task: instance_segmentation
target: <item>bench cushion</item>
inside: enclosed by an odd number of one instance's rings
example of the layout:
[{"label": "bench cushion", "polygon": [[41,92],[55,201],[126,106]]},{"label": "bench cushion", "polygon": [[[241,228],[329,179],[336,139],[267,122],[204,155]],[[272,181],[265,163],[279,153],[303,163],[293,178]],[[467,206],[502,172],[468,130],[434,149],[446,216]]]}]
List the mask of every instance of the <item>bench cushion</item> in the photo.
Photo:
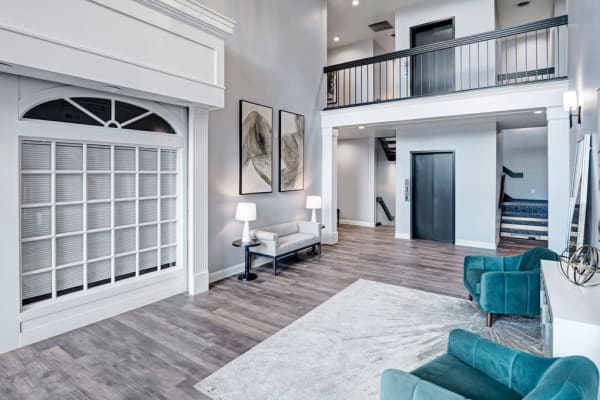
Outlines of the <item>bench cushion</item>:
[{"label": "bench cushion", "polygon": [[283,254],[305,247],[315,244],[319,242],[319,238],[318,237],[302,233],[295,233],[285,236],[281,236],[279,239],[279,254]]}]

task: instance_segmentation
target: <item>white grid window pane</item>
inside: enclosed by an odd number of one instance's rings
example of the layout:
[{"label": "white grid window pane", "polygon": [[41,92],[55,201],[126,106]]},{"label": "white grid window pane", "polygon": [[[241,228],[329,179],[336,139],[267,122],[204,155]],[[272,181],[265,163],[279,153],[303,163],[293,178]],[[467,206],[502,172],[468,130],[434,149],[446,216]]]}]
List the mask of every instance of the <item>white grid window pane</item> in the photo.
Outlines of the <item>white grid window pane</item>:
[{"label": "white grid window pane", "polygon": [[92,204],[88,204],[87,209],[87,229],[90,230],[105,228],[109,228],[111,225],[111,203],[94,203]]},{"label": "white grid window pane", "polygon": [[176,246],[169,246],[171,247],[167,247],[161,248],[161,268],[163,269],[171,267],[176,266]]},{"label": "white grid window pane", "polygon": [[111,254],[111,231],[103,231],[105,232],[89,233],[87,239],[87,259],[93,259],[110,256]]},{"label": "white grid window pane", "polygon": [[136,153],[135,148],[131,147],[115,147],[115,171],[136,171],[136,159],[135,157]]},{"label": "white grid window pane", "polygon": [[21,263],[22,272],[28,272],[52,267],[52,244],[51,239],[44,239],[44,240],[22,243],[21,250],[22,250]]},{"label": "white grid window pane", "polygon": [[77,265],[79,266],[70,267],[57,270],[56,274],[56,278],[57,294],[59,296],[83,289],[83,265]]},{"label": "white grid window pane", "polygon": [[157,269],[158,265],[158,254],[157,250],[151,250],[140,253],[139,260],[139,266],[140,272],[150,269]]},{"label": "white grid window pane", "polygon": [[21,198],[22,204],[31,204],[50,203],[51,199],[51,175],[46,174],[24,175],[21,181]]},{"label": "white grid window pane", "polygon": [[57,143],[55,151],[56,151],[56,170],[83,170],[83,144],[61,143]]},{"label": "white grid window pane", "polygon": [[121,226],[132,225],[136,223],[135,205],[135,201],[126,201],[122,202],[115,202],[115,226]]},{"label": "white grid window pane", "polygon": [[158,246],[157,245],[158,237],[158,229],[157,225],[149,225],[140,227],[139,232],[139,245],[140,249],[144,249]]},{"label": "white grid window pane", "polygon": [[23,303],[26,304],[30,302],[26,300],[32,300],[37,297],[42,296],[43,298],[47,298],[51,297],[52,291],[52,272],[44,272],[39,274],[24,276],[22,279],[22,295]]},{"label": "white grid window pane", "polygon": [[61,237],[56,239],[56,263],[58,266],[72,263],[77,262],[83,261],[83,235],[76,235],[74,236]]},{"label": "white grid window pane", "polygon": [[161,150],[161,171],[176,171],[177,157],[177,152],[174,150],[163,150],[165,149]]},{"label": "white grid window pane", "polygon": [[161,174],[161,184],[160,182],[161,190],[161,195],[164,196],[176,195],[176,180],[177,176],[174,174]]},{"label": "white grid window pane", "polygon": [[153,197],[157,196],[157,174],[141,174],[139,177],[139,197]]},{"label": "white grid window pane", "polygon": [[64,206],[56,206],[56,233],[59,234],[73,232],[79,232],[83,230],[83,205],[68,205]]},{"label": "white grid window pane", "polygon": [[134,198],[136,195],[136,190],[135,175],[131,174],[119,174],[115,176],[115,198],[119,199],[126,198]]},{"label": "white grid window pane", "polygon": [[111,171],[111,150],[110,146],[100,145],[87,145],[87,169],[90,171]]},{"label": "white grid window pane", "polygon": [[83,175],[79,174],[56,174],[56,202],[66,202],[83,201]]},{"label": "white grid window pane", "polygon": [[167,220],[172,220],[176,218],[176,199],[162,199],[161,202],[161,219],[162,221]]},{"label": "white grid window pane", "polygon": [[119,257],[115,258],[115,274],[116,280],[124,279],[134,275],[135,271],[136,255],[129,255],[127,256]]},{"label": "white grid window pane", "polygon": [[26,170],[51,170],[51,142],[33,141],[26,140],[21,143],[21,169]]},{"label": "white grid window pane", "polygon": [[39,207],[37,208],[22,209],[21,232],[21,238],[27,238],[49,235],[51,234],[51,207]]},{"label": "white grid window pane", "polygon": [[161,244],[163,245],[175,243],[176,239],[176,223],[174,222],[168,222],[170,223],[165,223],[161,224]]},{"label": "white grid window pane", "polygon": [[139,210],[140,218],[139,222],[142,223],[155,222],[157,219],[157,200],[141,200],[139,203]]},{"label": "white grid window pane", "polygon": [[103,260],[101,261],[89,263],[87,267],[88,279],[88,287],[93,287],[98,286],[104,284],[110,283],[111,279],[111,260]]},{"label": "white grid window pane", "polygon": [[139,171],[157,171],[158,167],[158,153],[157,149],[139,148]]},{"label": "white grid window pane", "polygon": [[89,174],[87,177],[87,196],[88,200],[109,200],[111,195],[111,176],[108,174]]},{"label": "white grid window pane", "polygon": [[134,251],[136,248],[136,232],[135,228],[126,228],[126,229],[115,230],[115,253],[118,254]]}]

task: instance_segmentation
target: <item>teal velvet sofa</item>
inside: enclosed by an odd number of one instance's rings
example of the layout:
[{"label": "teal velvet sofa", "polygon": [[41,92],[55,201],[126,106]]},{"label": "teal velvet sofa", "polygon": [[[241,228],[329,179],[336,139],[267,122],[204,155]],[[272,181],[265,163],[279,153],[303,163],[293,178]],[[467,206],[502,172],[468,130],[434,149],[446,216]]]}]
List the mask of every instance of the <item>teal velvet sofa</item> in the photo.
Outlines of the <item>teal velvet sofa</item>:
[{"label": "teal velvet sofa", "polygon": [[450,333],[447,353],[409,373],[392,369],[384,371],[381,380],[380,400],[514,400],[518,399],[531,400],[597,400],[599,379],[598,371],[593,362],[586,358],[578,356],[572,356],[560,358],[545,358],[512,349],[490,341],[472,333],[462,330],[454,330]]},{"label": "teal velvet sofa", "polygon": [[558,260],[558,255],[552,251],[545,248],[537,247],[519,255],[502,257],[498,256],[466,256],[464,260],[464,286],[469,291],[469,300],[475,300],[487,315],[487,325],[491,327],[494,314],[540,315],[540,260]]}]

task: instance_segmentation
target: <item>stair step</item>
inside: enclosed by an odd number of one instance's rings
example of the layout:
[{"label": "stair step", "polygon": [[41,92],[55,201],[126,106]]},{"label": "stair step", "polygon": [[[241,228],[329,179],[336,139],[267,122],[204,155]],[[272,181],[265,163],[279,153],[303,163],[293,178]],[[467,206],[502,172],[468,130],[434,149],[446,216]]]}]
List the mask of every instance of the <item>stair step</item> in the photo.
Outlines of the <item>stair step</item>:
[{"label": "stair step", "polygon": [[507,234],[512,235],[536,236],[545,237],[547,238],[548,234],[548,230],[536,230],[526,229],[518,228],[520,229],[510,228],[503,228],[505,229],[501,229],[501,235]]},{"label": "stair step", "polygon": [[502,217],[502,224],[528,226],[539,226],[548,227],[548,220],[543,218],[523,218],[517,217],[513,218],[509,217]]}]

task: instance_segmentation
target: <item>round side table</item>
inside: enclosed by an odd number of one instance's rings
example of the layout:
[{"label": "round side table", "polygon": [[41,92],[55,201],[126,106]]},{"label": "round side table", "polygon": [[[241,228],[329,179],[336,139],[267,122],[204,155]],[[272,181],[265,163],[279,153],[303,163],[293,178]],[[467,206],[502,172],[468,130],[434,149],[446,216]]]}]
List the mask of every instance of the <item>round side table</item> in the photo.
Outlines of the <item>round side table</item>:
[{"label": "round side table", "polygon": [[258,246],[262,243],[258,240],[252,238],[250,242],[243,242],[240,240],[236,240],[232,242],[232,245],[236,247],[243,247],[245,254],[245,269],[243,274],[238,275],[238,280],[243,281],[251,281],[256,279],[258,275],[250,272],[252,259],[249,249],[252,247]]}]

